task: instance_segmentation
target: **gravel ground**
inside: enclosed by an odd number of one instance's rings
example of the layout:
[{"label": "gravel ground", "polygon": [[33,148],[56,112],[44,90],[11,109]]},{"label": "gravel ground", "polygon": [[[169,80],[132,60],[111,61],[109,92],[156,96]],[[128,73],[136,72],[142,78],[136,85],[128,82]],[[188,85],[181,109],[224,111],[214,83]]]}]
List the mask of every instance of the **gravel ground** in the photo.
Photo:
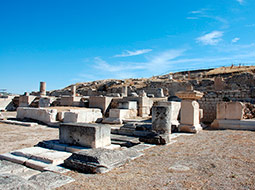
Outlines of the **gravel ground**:
[{"label": "gravel ground", "polygon": [[27,127],[16,125],[4,124],[0,123],[0,154],[27,147],[31,147],[35,145],[39,142],[43,140],[59,139],[58,138],[58,129],[56,128],[51,128],[46,126],[40,125],[31,127]]},{"label": "gravel ground", "polygon": [[[181,136],[177,138],[177,142],[173,144],[165,146],[157,146],[145,151],[143,156],[105,174],[87,175],[72,171],[66,174],[74,178],[76,181],[57,189],[147,189],[227,189],[255,189],[255,153],[254,149],[255,145],[255,133],[250,131],[235,131],[229,130],[207,131],[206,130],[198,134],[187,136]],[[43,140],[58,139],[58,129],[44,126],[27,127],[15,125],[0,124],[0,154],[14,150],[33,146]]]},{"label": "gravel ground", "polygon": [[145,155],[123,166],[105,174],[91,175],[87,175],[69,171],[68,175],[77,180],[58,189],[150,189],[232,189],[255,189],[255,153],[254,149],[255,145],[255,133],[248,131],[236,131],[226,130],[222,131],[218,131],[204,131],[198,134],[190,136],[179,136],[176,143],[166,146],[158,146],[145,151]]}]

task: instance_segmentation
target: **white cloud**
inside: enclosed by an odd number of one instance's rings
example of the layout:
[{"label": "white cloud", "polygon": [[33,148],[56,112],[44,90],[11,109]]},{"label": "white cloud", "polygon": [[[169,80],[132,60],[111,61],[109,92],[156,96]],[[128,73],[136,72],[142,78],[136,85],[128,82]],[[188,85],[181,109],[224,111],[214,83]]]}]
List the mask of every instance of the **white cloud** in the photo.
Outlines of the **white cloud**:
[{"label": "white cloud", "polygon": [[141,50],[131,51],[127,50],[122,53],[122,54],[116,55],[113,57],[126,57],[139,55],[147,53],[153,50],[151,49],[143,49]]},{"label": "white cloud", "polygon": [[237,38],[232,39],[232,43],[235,43],[241,39],[239,38],[235,37]]},{"label": "white cloud", "polygon": [[244,0],[238,0],[236,1],[242,5],[244,2]]},{"label": "white cloud", "polygon": [[196,41],[205,45],[217,45],[220,40],[221,42],[222,38],[220,37],[222,37],[224,32],[220,31],[214,31],[210,33],[209,33],[197,38],[196,40],[198,40]]},{"label": "white cloud", "polygon": [[196,20],[200,18],[196,17],[186,17],[186,19],[191,20]]}]

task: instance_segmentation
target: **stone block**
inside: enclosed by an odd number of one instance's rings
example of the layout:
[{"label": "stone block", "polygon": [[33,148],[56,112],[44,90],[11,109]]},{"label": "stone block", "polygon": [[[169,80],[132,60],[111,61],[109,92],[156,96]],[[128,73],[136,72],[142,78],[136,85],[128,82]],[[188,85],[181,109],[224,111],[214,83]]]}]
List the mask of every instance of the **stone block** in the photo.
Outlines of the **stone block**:
[{"label": "stone block", "polygon": [[127,102],[120,102],[119,105],[119,109],[135,109],[136,111],[137,107],[137,102],[135,101],[129,101]]},{"label": "stone block", "polygon": [[[174,125],[179,125],[178,118],[181,107],[181,102],[169,101],[161,101],[157,103],[157,106],[170,106],[171,112],[170,110],[170,114],[171,124]],[[154,120],[154,114],[152,114],[152,120]]]},{"label": "stone block", "polygon": [[52,172],[46,171],[48,172],[43,172],[39,174],[33,176],[27,180],[31,183],[38,185],[40,187],[47,187],[49,189],[54,189],[61,186],[71,182],[75,181],[74,179],[68,176],[62,175]]},{"label": "stone block", "polygon": [[111,143],[110,135],[111,131],[111,127],[107,125],[99,124],[88,124],[82,123],[84,124],[61,124],[59,129],[59,133],[60,143],[64,143],[74,145],[78,145],[82,146],[95,148],[104,147],[110,145]]},{"label": "stone block", "polygon": [[110,109],[109,116],[111,118],[127,119],[136,118],[137,116],[137,110],[131,109]]},{"label": "stone block", "polygon": [[81,102],[80,103],[81,97],[71,96],[62,96],[60,101],[60,105],[63,106],[80,106]]},{"label": "stone block", "polygon": [[244,115],[244,111],[245,105],[241,102],[221,102],[217,104],[217,119],[223,119],[238,120],[242,120]]},{"label": "stone block", "polygon": [[3,96],[5,97],[0,97],[0,110],[8,110],[8,108],[12,102],[13,98],[15,97],[13,96]]},{"label": "stone block", "polygon": [[50,105],[53,104],[51,103],[57,99],[54,97],[41,97],[39,100],[39,107],[50,107]]},{"label": "stone block", "polygon": [[240,130],[248,130],[255,131],[255,120],[236,120],[226,119],[228,120],[222,119],[215,119],[211,125],[212,128],[215,129],[223,129]]},{"label": "stone block", "polygon": [[34,184],[29,182],[25,179],[19,176],[12,174],[0,174],[0,189],[5,190],[12,190],[16,189],[29,190],[45,189],[45,187],[40,187]]},{"label": "stone block", "polygon": [[63,122],[66,123],[90,123],[98,121],[96,120],[103,117],[100,109],[97,109],[87,108],[85,109],[77,109],[71,110],[67,112],[64,113],[64,117]]},{"label": "stone block", "polygon": [[105,114],[110,105],[111,101],[112,101],[112,97],[105,97],[95,96],[91,96],[89,99],[89,107],[92,108],[100,108],[103,114]]},{"label": "stone block", "polygon": [[57,109],[38,108],[31,108],[19,107],[17,110],[17,116],[16,116],[18,119],[22,119],[26,118],[33,119],[39,121],[40,121],[47,124],[50,123],[56,122],[57,110]]},{"label": "stone block", "polygon": [[36,97],[37,96],[20,96],[19,99],[19,107],[29,107],[29,105],[33,102]]},{"label": "stone block", "polygon": [[66,160],[65,161],[64,165],[67,167],[86,173],[104,173],[109,171],[116,167],[120,166],[124,164],[129,160],[131,160],[138,157],[142,155],[142,154],[135,150],[128,149],[122,150],[115,150],[103,149],[99,148],[97,149],[93,149],[86,151],[82,151],[74,153],[73,154],[73,155]]},{"label": "stone block", "polygon": [[181,105],[181,124],[196,125],[198,125],[200,123],[199,118],[199,105],[197,101],[193,100],[182,100]]}]

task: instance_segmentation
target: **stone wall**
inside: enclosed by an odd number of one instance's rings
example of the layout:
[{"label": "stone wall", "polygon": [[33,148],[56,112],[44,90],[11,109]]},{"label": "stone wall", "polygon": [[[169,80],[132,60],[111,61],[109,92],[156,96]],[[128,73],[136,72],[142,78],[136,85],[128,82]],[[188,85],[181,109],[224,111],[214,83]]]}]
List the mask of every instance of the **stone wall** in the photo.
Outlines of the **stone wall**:
[{"label": "stone wall", "polygon": [[216,120],[216,115],[217,103],[224,101],[237,101],[244,102],[255,103],[253,97],[254,96],[252,92],[252,91],[244,89],[245,90],[233,90],[217,91],[213,91],[203,92],[205,93],[204,97],[200,100],[198,101],[201,109],[203,109],[204,117],[202,118],[202,122],[212,122],[215,118]]}]

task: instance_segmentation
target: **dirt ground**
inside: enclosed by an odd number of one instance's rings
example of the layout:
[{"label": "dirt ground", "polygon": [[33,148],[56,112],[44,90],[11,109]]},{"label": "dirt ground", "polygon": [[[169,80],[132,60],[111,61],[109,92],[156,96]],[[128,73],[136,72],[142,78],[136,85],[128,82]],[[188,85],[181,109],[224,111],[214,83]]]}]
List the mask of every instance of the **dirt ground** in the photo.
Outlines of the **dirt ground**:
[{"label": "dirt ground", "polygon": [[[73,183],[63,186],[58,189],[147,189],[220,189],[255,189],[255,133],[248,131],[236,131],[227,130],[223,131],[204,131],[196,135],[188,136],[179,136],[176,143],[166,146],[158,146],[145,151],[145,155],[119,168],[117,168],[106,174],[94,175],[86,175],[75,172],[70,172],[67,174],[77,180]],[[179,165],[189,167],[191,170],[181,171],[170,168]]]},{"label": "dirt ground", "polygon": [[43,140],[58,139],[58,129],[56,128],[51,128],[46,126],[40,125],[32,127],[27,127],[23,126],[6,124],[0,123],[0,154],[27,147],[31,147],[35,145],[39,142]]},{"label": "dirt ground", "polygon": [[[255,133],[250,131],[242,131],[220,130],[218,131],[204,131],[198,134],[189,136],[181,136],[177,138],[177,142],[173,144],[165,146],[158,146],[145,151],[143,156],[105,174],[89,175],[82,174],[72,171],[66,174],[74,178],[76,181],[61,187],[57,189],[154,189],[247,189],[255,189]],[[30,127],[26,127],[14,125],[0,124],[0,153],[10,152],[9,151],[32,146],[43,140],[54,139],[58,139],[58,129],[42,126]],[[171,167],[182,166],[180,171]]]}]

